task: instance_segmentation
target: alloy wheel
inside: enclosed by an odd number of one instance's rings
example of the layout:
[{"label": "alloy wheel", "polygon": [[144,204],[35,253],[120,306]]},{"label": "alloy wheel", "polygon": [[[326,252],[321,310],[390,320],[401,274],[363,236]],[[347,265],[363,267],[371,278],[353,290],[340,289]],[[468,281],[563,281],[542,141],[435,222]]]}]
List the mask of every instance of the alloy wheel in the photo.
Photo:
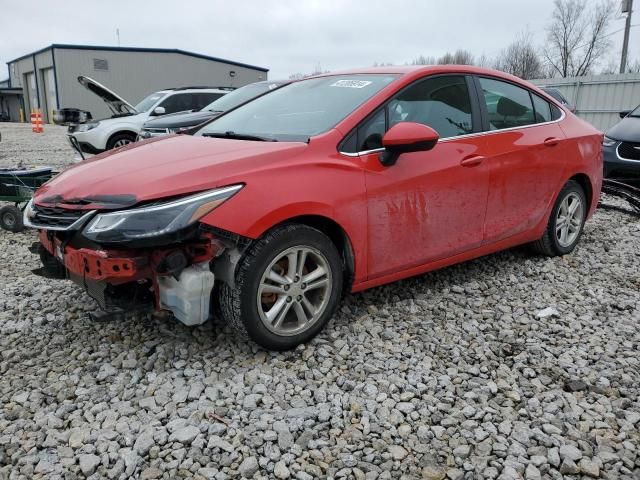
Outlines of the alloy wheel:
[{"label": "alloy wheel", "polygon": [[256,300],[260,318],[266,328],[277,335],[290,336],[298,334],[310,328],[323,314],[328,304],[333,286],[331,269],[327,258],[317,249],[307,246],[296,246],[287,249],[277,255],[264,272],[259,283]]},{"label": "alloy wheel", "polygon": [[580,233],[584,219],[584,206],[581,198],[576,192],[570,192],[563,200],[559,207],[556,219],[555,226],[556,237],[559,245],[566,248],[572,245],[576,240]]},{"label": "alloy wheel", "polygon": [[124,138],[117,140],[114,144],[114,148],[117,148],[133,143],[132,140]]},{"label": "alloy wheel", "polygon": [[16,222],[16,220],[13,214],[6,212],[2,218],[4,225],[10,228],[14,226]]}]

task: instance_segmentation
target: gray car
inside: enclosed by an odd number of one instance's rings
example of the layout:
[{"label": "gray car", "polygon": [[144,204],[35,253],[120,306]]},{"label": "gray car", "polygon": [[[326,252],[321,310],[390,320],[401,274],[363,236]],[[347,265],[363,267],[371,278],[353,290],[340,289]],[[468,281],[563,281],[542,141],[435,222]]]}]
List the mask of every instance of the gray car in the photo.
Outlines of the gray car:
[{"label": "gray car", "polygon": [[605,134],[603,142],[604,172],[605,177],[640,177],[640,105],[633,110],[620,112],[621,121],[609,129]]}]

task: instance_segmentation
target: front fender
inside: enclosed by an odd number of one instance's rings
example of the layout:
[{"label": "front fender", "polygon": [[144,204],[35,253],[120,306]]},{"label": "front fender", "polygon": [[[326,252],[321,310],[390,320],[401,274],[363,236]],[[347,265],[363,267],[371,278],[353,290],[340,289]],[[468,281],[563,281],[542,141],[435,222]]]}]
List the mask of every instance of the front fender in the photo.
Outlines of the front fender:
[{"label": "front fender", "polygon": [[355,255],[356,272],[355,281],[366,278],[367,226],[367,214],[366,195],[363,172],[359,169],[340,169],[326,168],[311,164],[278,171],[277,175],[272,172],[255,172],[255,176],[246,180],[246,186],[232,198],[202,218],[199,222],[253,239],[259,238],[276,225],[301,216],[313,216],[325,218],[340,226],[350,241]]}]

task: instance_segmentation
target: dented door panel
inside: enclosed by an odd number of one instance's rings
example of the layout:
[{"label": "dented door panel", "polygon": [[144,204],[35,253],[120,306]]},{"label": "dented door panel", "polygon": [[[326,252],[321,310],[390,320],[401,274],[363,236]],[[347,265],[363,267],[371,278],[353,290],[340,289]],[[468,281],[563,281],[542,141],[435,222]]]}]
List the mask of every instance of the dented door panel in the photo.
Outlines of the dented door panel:
[{"label": "dented door panel", "polygon": [[[441,140],[432,151],[403,154],[393,167],[382,167],[376,153],[363,156],[368,200],[368,238],[369,248],[368,263],[370,279],[395,271],[454,255],[478,247],[482,242],[488,183],[488,169],[483,159],[486,143],[483,136]],[[460,162],[473,159],[480,160],[475,164],[464,166]]]}]

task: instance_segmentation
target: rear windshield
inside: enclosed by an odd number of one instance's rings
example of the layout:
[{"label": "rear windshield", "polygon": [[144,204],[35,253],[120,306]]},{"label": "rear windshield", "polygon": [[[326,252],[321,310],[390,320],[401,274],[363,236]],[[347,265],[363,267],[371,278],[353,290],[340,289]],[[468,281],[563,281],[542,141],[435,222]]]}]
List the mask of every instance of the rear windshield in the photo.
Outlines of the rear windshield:
[{"label": "rear windshield", "polygon": [[340,75],[311,78],[287,85],[242,106],[217,119],[199,131],[197,135],[233,133],[237,135],[246,135],[257,136],[272,140],[285,141],[307,141],[310,137],[326,132],[332,128],[362,104],[396,79],[398,75],[380,74],[361,74],[357,75]]}]

